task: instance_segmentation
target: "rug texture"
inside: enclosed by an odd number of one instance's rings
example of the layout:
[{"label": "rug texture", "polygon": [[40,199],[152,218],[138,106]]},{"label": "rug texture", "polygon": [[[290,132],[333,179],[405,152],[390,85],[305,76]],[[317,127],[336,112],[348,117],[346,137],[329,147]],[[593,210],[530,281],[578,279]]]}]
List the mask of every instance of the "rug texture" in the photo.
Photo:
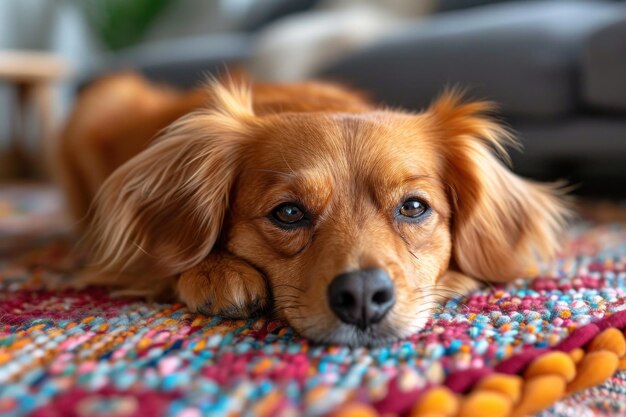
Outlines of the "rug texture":
[{"label": "rug texture", "polygon": [[60,214],[58,195],[49,189],[33,187],[0,188],[0,416],[176,416],[180,417],[215,416],[375,415],[448,416],[519,416],[541,412],[541,417],[556,416],[626,415],[626,374],[618,371],[625,366],[626,345],[622,331],[626,324],[626,227],[619,225],[581,224],[573,228],[565,256],[534,279],[520,279],[508,285],[484,288],[464,298],[452,299],[436,311],[423,332],[385,347],[370,349],[312,345],[295,334],[285,323],[265,320],[231,321],[191,313],[182,305],[148,303],[138,299],[113,298],[97,287],[84,290],[54,289],[79,269],[81,261],[72,251],[76,242],[70,237]]}]

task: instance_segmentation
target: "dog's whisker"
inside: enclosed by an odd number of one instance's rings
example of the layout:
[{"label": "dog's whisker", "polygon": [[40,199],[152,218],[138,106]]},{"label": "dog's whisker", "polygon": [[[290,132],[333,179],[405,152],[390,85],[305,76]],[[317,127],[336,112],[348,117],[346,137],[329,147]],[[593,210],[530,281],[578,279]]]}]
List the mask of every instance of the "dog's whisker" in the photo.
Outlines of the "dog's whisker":
[{"label": "dog's whisker", "polygon": [[435,310],[437,309],[420,309],[410,314],[404,313],[398,313],[394,316],[401,318],[409,320],[412,320],[420,316],[425,313],[432,314],[438,311]]},{"label": "dog's whisker", "polygon": [[426,306],[433,307],[443,307],[440,303],[436,302],[413,302],[409,304],[420,306],[418,307],[428,307]]},{"label": "dog's whisker", "polygon": [[465,297],[468,295],[465,293],[452,289],[440,287],[441,288],[424,289],[432,294],[443,293],[447,293],[454,294],[460,296]]},{"label": "dog's whisker", "polygon": [[403,318],[411,321],[421,316],[425,313],[429,314],[430,315],[444,311],[441,309],[439,309],[435,307],[430,307],[426,308],[421,308],[410,313],[398,314],[394,315],[397,317]]},{"label": "dog's whisker", "polygon": [[436,301],[432,299],[434,298],[432,294],[427,294],[429,295],[422,295],[416,296],[409,298],[408,299],[409,302],[424,301],[429,302]]},{"label": "dog's whisker", "polygon": [[450,288],[447,286],[440,284],[434,284],[432,285],[428,285],[420,286],[421,289],[443,289],[448,290],[455,291],[454,289]]},{"label": "dog's whisker", "polygon": [[436,295],[430,294],[426,296],[421,296],[410,298],[406,301],[409,303],[426,302],[436,303],[440,303],[441,302],[437,300],[438,296]]},{"label": "dog's whisker", "polygon": [[444,306],[431,305],[433,306],[422,306],[418,309],[413,312],[408,313],[404,312],[396,312],[393,314],[404,316],[415,316],[416,312],[427,311],[440,310],[444,310]]},{"label": "dog's whisker", "polygon": [[407,251],[418,261],[419,261],[419,257],[410,249],[410,243],[406,237],[403,233],[399,233],[400,236],[404,243],[405,243]]}]

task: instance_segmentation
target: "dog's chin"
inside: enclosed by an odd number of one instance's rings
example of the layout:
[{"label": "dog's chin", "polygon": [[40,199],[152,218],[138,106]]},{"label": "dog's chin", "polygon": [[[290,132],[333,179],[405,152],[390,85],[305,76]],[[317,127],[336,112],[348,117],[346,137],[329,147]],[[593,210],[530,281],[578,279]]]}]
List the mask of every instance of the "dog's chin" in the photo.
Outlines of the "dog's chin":
[{"label": "dog's chin", "polygon": [[371,326],[365,329],[361,329],[355,326],[337,322],[334,326],[315,328],[309,328],[305,331],[300,332],[302,336],[308,339],[313,343],[335,345],[342,345],[353,348],[362,347],[378,347],[386,345],[407,337],[423,329],[428,319],[428,316],[418,318],[413,322],[408,324],[394,325],[388,320],[382,322]]}]

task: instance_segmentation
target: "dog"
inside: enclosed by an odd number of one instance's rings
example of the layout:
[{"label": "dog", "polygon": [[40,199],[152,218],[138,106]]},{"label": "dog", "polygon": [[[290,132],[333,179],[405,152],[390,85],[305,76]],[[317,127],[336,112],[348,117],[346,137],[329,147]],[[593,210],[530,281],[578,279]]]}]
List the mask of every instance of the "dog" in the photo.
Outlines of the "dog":
[{"label": "dog", "polygon": [[231,318],[248,318],[271,310],[311,341],[355,346],[378,345],[409,336],[424,327],[434,307],[444,298],[465,293],[483,281],[504,282],[529,274],[538,262],[551,259],[556,253],[570,212],[565,194],[557,184],[541,184],[518,177],[507,168],[505,147],[516,143],[510,132],[492,118],[493,105],[487,102],[464,102],[455,91],[444,92],[427,110],[417,113],[376,106],[363,94],[338,85],[319,82],[284,85],[253,84],[235,79],[210,82],[208,86],[184,93],[151,84],[136,74],[117,74],[94,83],[81,94],[63,132],[55,154],[57,172],[93,260],[83,282],[109,285],[133,294],[174,296],[194,312]]}]

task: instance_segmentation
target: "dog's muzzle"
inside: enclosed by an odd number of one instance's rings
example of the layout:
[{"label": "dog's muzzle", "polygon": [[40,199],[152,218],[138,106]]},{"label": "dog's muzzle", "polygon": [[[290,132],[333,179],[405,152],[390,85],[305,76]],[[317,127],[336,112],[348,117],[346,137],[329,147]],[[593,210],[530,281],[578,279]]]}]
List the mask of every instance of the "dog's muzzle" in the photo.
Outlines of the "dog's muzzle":
[{"label": "dog's muzzle", "polygon": [[328,288],[328,299],[331,310],[343,322],[357,327],[363,330],[381,321],[395,303],[395,296],[394,285],[386,271],[382,269],[367,269],[339,274],[334,278]]}]

